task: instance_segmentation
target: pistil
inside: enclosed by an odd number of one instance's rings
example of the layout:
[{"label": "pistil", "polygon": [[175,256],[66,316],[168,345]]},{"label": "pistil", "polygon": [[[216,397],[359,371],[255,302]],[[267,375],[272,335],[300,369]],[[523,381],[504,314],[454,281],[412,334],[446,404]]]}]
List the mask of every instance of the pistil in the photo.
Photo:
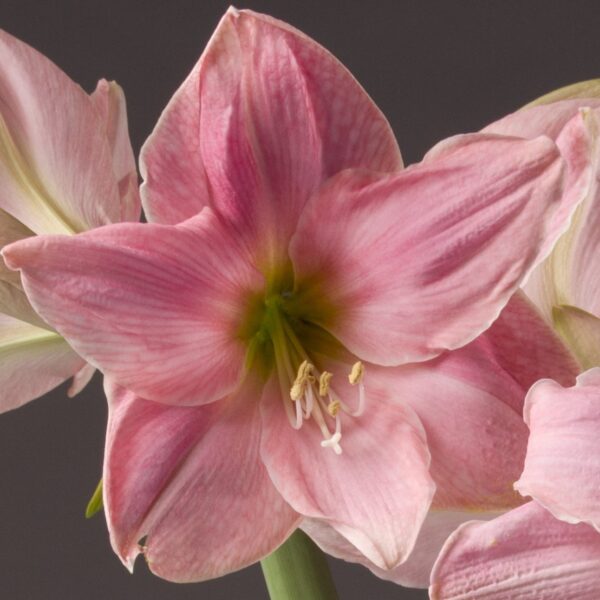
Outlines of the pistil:
[{"label": "pistil", "polygon": [[336,391],[334,374],[328,371],[319,371],[288,319],[292,318],[286,312],[286,298],[278,294],[269,296],[264,302],[262,314],[253,335],[248,354],[247,361],[248,367],[252,364],[260,348],[266,349],[265,343],[270,339],[272,346],[272,355],[280,387],[282,400],[288,419],[292,427],[299,430],[307,420],[312,419],[319,428],[324,438],[320,445],[326,448],[330,448],[337,454],[342,454],[342,419],[348,416],[356,417],[363,413],[365,403],[364,366],[360,361],[353,365],[348,376],[350,384],[358,387],[358,402],[354,408],[345,403]]}]

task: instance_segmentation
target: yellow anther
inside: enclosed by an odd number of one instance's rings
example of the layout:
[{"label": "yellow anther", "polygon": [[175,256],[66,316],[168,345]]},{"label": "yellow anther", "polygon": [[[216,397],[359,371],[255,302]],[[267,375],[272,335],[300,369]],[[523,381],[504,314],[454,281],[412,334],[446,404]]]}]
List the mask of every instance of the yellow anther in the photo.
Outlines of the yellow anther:
[{"label": "yellow anther", "polygon": [[297,376],[290,390],[290,396],[293,401],[297,401],[302,398],[306,390],[306,385],[314,381],[314,377],[312,374],[313,366],[309,362],[305,360],[300,365],[298,369]]},{"label": "yellow anther", "polygon": [[327,409],[328,413],[333,417],[335,417],[338,413],[341,407],[341,403],[337,400],[334,400],[328,404]]},{"label": "yellow anther", "polygon": [[306,360],[304,360],[300,365],[298,369],[296,381],[300,379],[306,380],[310,379],[312,373],[313,365]]},{"label": "yellow anther", "polygon": [[354,385],[358,384],[361,380],[363,376],[364,372],[364,366],[362,362],[358,361],[353,365],[350,373],[348,377],[350,384]]},{"label": "yellow anther", "polygon": [[306,387],[306,381],[295,381],[290,390],[290,396],[293,401],[298,401],[303,397]]},{"label": "yellow anther", "polygon": [[331,372],[324,371],[321,375],[319,379],[319,395],[323,397],[328,394],[329,386],[331,380],[333,376]]}]

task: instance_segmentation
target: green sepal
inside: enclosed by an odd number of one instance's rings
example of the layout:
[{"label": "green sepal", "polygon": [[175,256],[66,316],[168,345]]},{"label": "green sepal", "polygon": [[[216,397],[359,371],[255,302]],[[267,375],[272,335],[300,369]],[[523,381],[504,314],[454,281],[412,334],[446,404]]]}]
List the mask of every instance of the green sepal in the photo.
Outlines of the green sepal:
[{"label": "green sepal", "polygon": [[92,517],[97,513],[103,509],[103,481],[101,478],[92,496],[87,505],[85,513],[85,517],[88,519]]}]

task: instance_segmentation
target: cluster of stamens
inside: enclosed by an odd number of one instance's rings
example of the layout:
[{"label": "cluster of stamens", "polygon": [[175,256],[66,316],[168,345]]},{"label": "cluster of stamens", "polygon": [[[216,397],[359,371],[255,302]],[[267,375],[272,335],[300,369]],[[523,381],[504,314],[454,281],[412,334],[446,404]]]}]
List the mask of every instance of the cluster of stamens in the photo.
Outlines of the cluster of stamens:
[{"label": "cluster of stamens", "polygon": [[[295,412],[289,415],[295,417],[291,421],[293,427],[299,429],[304,421],[312,417],[320,429],[325,439],[321,442],[321,446],[332,448],[337,455],[343,453],[340,443],[342,436],[342,429],[341,412],[354,417],[359,416],[364,411],[365,393],[363,380],[364,366],[360,361],[354,364],[348,377],[350,384],[358,387],[358,401],[356,407],[352,408],[343,401],[332,387],[331,382],[333,374],[327,371],[319,372],[309,360],[304,360],[299,366],[296,377],[291,387],[289,395],[295,406]],[[329,424],[333,421],[331,429]]]}]

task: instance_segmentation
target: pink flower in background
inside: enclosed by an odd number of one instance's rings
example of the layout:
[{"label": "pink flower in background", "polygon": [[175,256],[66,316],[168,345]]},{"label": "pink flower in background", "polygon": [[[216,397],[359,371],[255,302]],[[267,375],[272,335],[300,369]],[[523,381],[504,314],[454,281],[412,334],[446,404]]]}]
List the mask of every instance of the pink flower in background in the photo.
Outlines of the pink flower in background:
[{"label": "pink flower in background", "polygon": [[[435,491],[423,422],[431,413],[408,403],[411,385],[426,386],[418,367],[406,374],[397,365],[429,359],[470,342],[489,326],[561,229],[563,160],[556,145],[545,136],[530,141],[487,134],[460,136],[441,143],[419,164],[405,170],[388,123],[350,74],[320,46],[285,24],[251,12],[228,11],[195,68],[168,105],[143,152],[143,197],[150,224],[117,224],[74,236],[43,236],[22,241],[3,249],[8,266],[20,270],[26,291],[37,311],[87,359],[106,374],[110,411],[105,462],[105,504],[113,546],[128,567],[142,551],[155,574],[180,582],[216,577],[260,559],[282,543],[304,518],[330,529],[379,569],[392,569],[409,557]],[[491,494],[507,494],[504,481]]]},{"label": "pink flower in background", "polygon": [[562,220],[569,228],[551,250],[546,260],[536,268],[524,289],[540,310],[550,325],[556,329],[577,358],[584,369],[600,365],[600,152],[598,137],[600,122],[600,91],[597,80],[569,86],[553,93],[487,127],[484,131],[529,138],[544,134],[554,139],[571,167],[567,181],[568,192],[564,207],[567,212],[574,212],[570,220]]},{"label": "pink flower in background", "polygon": [[[73,234],[98,226],[125,220],[139,220],[140,210],[135,163],[128,135],[124,95],[114,82],[101,81],[90,97],[44,56],[6,33],[0,31],[0,246],[39,234]],[[23,291],[19,275],[0,264],[0,412],[14,408],[48,391],[71,376],[76,376],[69,394],[77,393],[87,382],[93,371],[59,334],[36,314]]]},{"label": "pink flower in background", "polygon": [[515,486],[522,494],[534,498],[530,502],[488,523],[472,522],[461,526],[447,541],[432,574],[431,597],[440,600],[462,599],[531,598],[596,600],[600,594],[600,438],[600,369],[595,368],[578,377],[576,387],[564,388],[552,381],[542,380],[533,386],[526,400],[525,419],[531,431],[523,474]]}]

